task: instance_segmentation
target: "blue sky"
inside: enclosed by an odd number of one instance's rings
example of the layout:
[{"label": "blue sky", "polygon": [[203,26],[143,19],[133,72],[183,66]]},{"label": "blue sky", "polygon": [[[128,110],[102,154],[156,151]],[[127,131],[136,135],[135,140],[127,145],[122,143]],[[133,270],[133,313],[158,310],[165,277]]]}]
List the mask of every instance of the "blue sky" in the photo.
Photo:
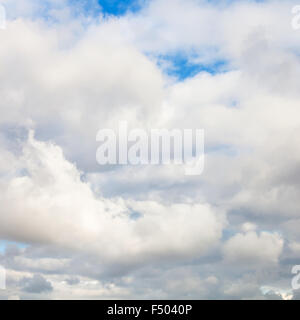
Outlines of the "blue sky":
[{"label": "blue sky", "polygon": [[197,63],[193,62],[189,56],[179,52],[167,55],[163,55],[158,58],[158,65],[162,67],[165,63],[167,66],[164,70],[168,75],[176,77],[180,81],[184,80],[188,78],[193,77],[200,72],[207,72],[211,74],[214,74],[222,72],[226,70],[227,62],[226,60],[218,60],[208,64],[201,63]]},{"label": "blue sky", "polygon": [[81,7],[82,5],[82,9],[87,11],[87,12],[96,14],[100,12],[101,11],[105,14],[113,15],[118,16],[122,15],[129,11],[135,12],[136,11],[147,1],[145,0],[86,0],[82,1],[74,0],[69,0],[71,4],[76,4],[78,7],[79,2]]},{"label": "blue sky", "polygon": [[0,254],[6,253],[5,252],[5,251],[8,245],[15,245],[20,248],[26,248],[27,246],[26,244],[22,243],[20,243],[9,241],[0,240]]},{"label": "blue sky", "polygon": [[135,11],[139,9],[143,1],[139,0],[99,0],[98,2],[101,6],[104,12],[109,14],[118,15],[124,14],[124,13],[129,10],[131,11]]}]

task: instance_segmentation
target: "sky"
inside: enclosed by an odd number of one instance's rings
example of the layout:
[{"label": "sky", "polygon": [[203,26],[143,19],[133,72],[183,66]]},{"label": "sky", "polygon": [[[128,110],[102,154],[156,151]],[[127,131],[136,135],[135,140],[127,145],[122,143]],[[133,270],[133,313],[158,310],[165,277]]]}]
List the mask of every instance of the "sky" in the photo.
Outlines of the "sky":
[{"label": "sky", "polygon": [[[300,164],[299,138],[300,134],[299,86],[300,68],[300,31],[292,27],[293,13],[297,0],[276,1],[140,0],[127,1],[23,0],[1,0],[6,12],[6,29],[0,29],[0,264],[6,271],[6,290],[0,290],[0,299],[299,299],[300,294],[291,287],[292,267],[300,264]],[[119,122],[126,120],[131,128],[203,129],[205,133],[205,166],[202,175],[188,177],[179,165],[101,166],[96,162],[97,132],[102,128],[118,129]]]}]

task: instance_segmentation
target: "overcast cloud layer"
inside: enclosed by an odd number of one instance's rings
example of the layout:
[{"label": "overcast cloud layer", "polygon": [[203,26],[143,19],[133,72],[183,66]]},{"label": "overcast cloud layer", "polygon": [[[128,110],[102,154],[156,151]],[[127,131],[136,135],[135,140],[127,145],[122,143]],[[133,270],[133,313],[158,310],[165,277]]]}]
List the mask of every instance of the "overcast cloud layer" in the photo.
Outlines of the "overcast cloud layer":
[{"label": "overcast cloud layer", "polygon": [[[300,263],[300,58],[300,31],[292,28],[292,9],[298,1],[259,1],[152,0],[139,3],[139,10],[127,11],[121,15],[108,15],[97,1],[79,1],[72,4],[68,1],[2,0],[7,12],[6,29],[0,32],[0,264],[6,268],[7,290],[0,290],[1,299],[129,299],[133,298],[172,299],[293,299],[300,295],[291,288],[292,266]],[[126,120],[131,128],[205,129],[205,169],[201,176],[185,176],[182,166],[100,166],[96,161],[96,134],[100,128],[117,128],[120,120]],[[184,76],[185,70],[192,67],[194,71]],[[178,56],[184,63],[178,63]]]}]

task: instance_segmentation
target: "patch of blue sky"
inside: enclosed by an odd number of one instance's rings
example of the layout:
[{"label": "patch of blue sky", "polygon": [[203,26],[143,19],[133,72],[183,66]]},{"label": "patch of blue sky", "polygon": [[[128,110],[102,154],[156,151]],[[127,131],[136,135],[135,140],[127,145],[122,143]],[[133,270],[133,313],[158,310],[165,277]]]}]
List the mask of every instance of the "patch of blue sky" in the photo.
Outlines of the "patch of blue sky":
[{"label": "patch of blue sky", "polygon": [[125,14],[129,12],[137,12],[145,4],[146,0],[85,0],[81,1],[77,0],[68,0],[69,4],[75,8],[76,8],[77,13],[84,14],[92,16],[96,16],[101,13],[105,15],[109,15],[120,16]]},{"label": "patch of blue sky", "polygon": [[32,19],[42,19],[50,23],[56,23],[56,18],[54,12],[57,10],[64,9],[68,7],[75,18],[78,16],[97,17],[99,14],[120,16],[130,12],[136,12],[144,6],[148,0],[68,0],[65,2],[54,2],[50,0],[37,0],[35,3],[33,0],[33,5],[26,7],[17,6],[12,3],[4,4],[7,18],[12,20],[21,17],[29,17]]},{"label": "patch of blue sky", "polygon": [[177,54],[167,55],[162,55],[157,58],[157,62],[159,67],[168,75],[177,78],[180,82],[188,78],[193,77],[197,74],[201,72],[206,72],[214,75],[215,74],[227,71],[228,67],[228,61],[220,59],[211,62],[205,63],[196,62],[196,59],[190,59],[190,57],[184,54],[178,53]]},{"label": "patch of blue sky", "polygon": [[100,3],[100,1],[96,0],[68,0],[68,5],[71,9],[74,16],[82,16],[96,17],[103,13],[103,9]]},{"label": "patch of blue sky", "polygon": [[145,4],[146,0],[98,0],[98,2],[102,8],[103,12],[108,14],[115,15],[117,16],[126,14],[128,12],[136,12],[142,8]]},{"label": "patch of blue sky", "polygon": [[2,240],[0,242],[0,254],[4,254],[6,250],[7,246],[12,245],[14,245],[21,249],[24,248],[26,248],[28,245],[24,243],[10,241]]}]

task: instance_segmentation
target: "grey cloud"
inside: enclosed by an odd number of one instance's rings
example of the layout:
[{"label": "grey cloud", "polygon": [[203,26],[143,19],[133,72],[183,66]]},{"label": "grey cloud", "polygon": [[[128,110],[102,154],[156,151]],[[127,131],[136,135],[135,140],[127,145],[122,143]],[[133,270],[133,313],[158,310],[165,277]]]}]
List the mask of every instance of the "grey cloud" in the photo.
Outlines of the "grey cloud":
[{"label": "grey cloud", "polygon": [[72,278],[67,278],[66,280],[67,284],[73,286],[71,285],[76,285],[80,283],[80,279],[79,279],[76,277],[70,277]]},{"label": "grey cloud", "polygon": [[31,278],[23,278],[20,282],[21,287],[22,285],[22,290],[26,291],[25,292],[38,294],[41,293],[54,291],[53,290],[52,284],[41,275],[37,274],[36,274]]},{"label": "grey cloud", "polygon": [[[300,261],[299,214],[299,89],[300,63],[296,53],[300,50],[299,34],[290,29],[290,11],[293,1],[269,1],[265,4],[238,2],[223,9],[186,0],[154,0],[139,13],[97,21],[72,18],[72,11],[60,16],[67,3],[56,1],[51,14],[57,14],[55,27],[36,20],[37,13],[44,8],[43,2],[29,0],[21,7],[18,0],[7,0],[9,11],[27,18],[8,21],[8,29],[1,33],[0,64],[1,69],[0,136],[0,238],[28,244],[24,249],[9,245],[0,257],[0,262],[8,271],[8,289],[1,297],[46,297],[50,293],[55,298],[220,298],[240,299],[244,298],[271,299],[280,297],[279,291],[290,292],[290,267]],[[118,121],[126,119],[132,127],[204,128],[206,133],[206,162],[203,176],[186,178],[179,166],[99,168],[95,160],[97,130],[107,127],[117,128]],[[227,69],[220,73],[201,72],[183,81],[176,81],[165,74],[165,67],[156,65],[155,57],[165,54],[174,54],[177,50],[186,52],[190,62],[204,64],[221,58],[229,61]],[[27,132],[35,128],[36,135],[27,143]],[[265,286],[277,288],[264,295],[261,289]],[[132,219],[132,213],[138,213],[140,219]],[[256,227],[244,228],[248,222]]]}]

